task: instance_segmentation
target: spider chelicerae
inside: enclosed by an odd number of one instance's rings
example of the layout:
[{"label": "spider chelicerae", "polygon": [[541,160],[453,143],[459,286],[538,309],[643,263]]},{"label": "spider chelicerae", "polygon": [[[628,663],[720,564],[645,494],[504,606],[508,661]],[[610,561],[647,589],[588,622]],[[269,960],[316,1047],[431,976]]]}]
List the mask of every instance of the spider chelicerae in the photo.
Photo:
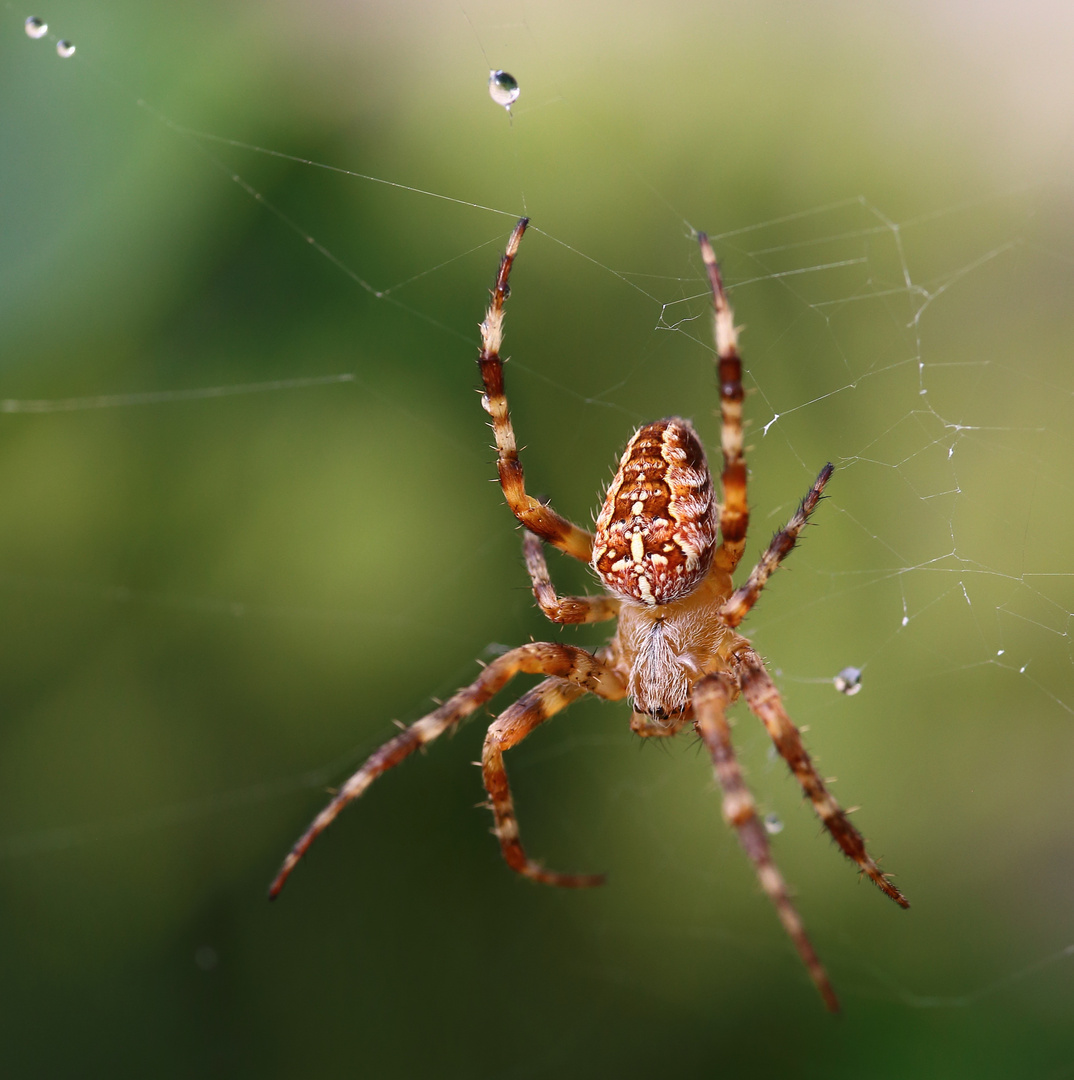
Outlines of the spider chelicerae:
[{"label": "spider chelicerae", "polygon": [[[501,349],[509,275],[528,221],[525,217],[516,224],[503,256],[481,333],[482,405],[492,418],[500,481],[507,503],[524,528],[524,557],[537,603],[551,622],[567,624],[619,619],[613,638],[596,652],[560,643],[538,642],[515,647],[487,665],[475,681],[383,745],[345,783],[294,846],[269,890],[273,899],[315,839],[373,780],[469,716],[521,672],[546,677],[494,719],[485,738],[481,767],[498,838],[508,866],[534,881],[571,888],[600,885],[604,876],[556,873],[528,857],[522,845],[502,755],[546,720],[588,692],[613,702],[628,697],[633,705],[631,731],[645,738],[673,736],[690,726],[708,749],[723,796],[723,817],[735,829],[763,887],[829,1010],[838,1011],[839,1003],[771,855],[766,831],[735,756],[726,710],[740,695],[762,723],[834,841],[884,893],[904,908],[910,905],[866,851],[864,840],[827,789],[805,749],[760,656],[736,630],[756,602],[769,577],[792,550],[834,469],[826,464],[787,525],[776,534],[745,582],[736,589],[731,577],[744,552],[749,515],[743,441],[741,364],[733,318],[711,244],[704,234],[697,234],[712,293],[722,428],[722,503],[717,500],[702,445],[689,421],[675,416],[642,426],[629,441],[596,522],[595,535],[575,525],[527,492],[505,395]],[[592,566],[607,592],[600,596],[560,597],[552,584],[543,549],[544,542]]]}]

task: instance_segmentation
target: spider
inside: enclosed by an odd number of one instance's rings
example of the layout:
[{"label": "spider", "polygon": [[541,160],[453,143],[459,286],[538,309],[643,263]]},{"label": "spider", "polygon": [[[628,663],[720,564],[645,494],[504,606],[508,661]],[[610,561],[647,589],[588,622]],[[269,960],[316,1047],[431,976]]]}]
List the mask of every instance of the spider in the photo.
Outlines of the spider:
[{"label": "spider", "polygon": [[[671,737],[690,726],[710,752],[727,824],[734,827],[761,883],[828,1009],[838,1012],[839,1002],[771,855],[765,829],[735,756],[726,710],[740,695],[762,723],[836,844],[888,896],[905,909],[910,904],[866,852],[864,841],[820,778],[757,651],[736,630],[756,602],[766,582],[795,545],[834,470],[827,463],[785,527],[778,531],[745,582],[736,589],[731,577],[744,552],[749,517],[742,419],[743,392],[736,329],[711,244],[704,233],[697,236],[712,292],[722,427],[722,503],[718,502],[701,443],[689,421],[675,416],[644,425],[630,438],[591,534],[527,493],[505,395],[501,349],[509,275],[529,219],[516,224],[502,259],[481,332],[482,405],[492,418],[501,487],[510,508],[524,528],[523,554],[538,606],[554,624],[618,620],[614,637],[596,652],[561,643],[534,642],[512,649],[488,664],[475,681],[380,747],[347,781],[291,849],[269,891],[273,899],[317,836],[378,777],[476,711],[520,672],[545,677],[492,721],[485,738],[481,766],[502,854],[511,868],[533,881],[572,889],[600,885],[604,876],[555,873],[527,856],[522,844],[502,755],[545,721],[588,692],[614,702],[628,697],[633,707],[631,730],[642,738]],[[560,597],[554,589],[544,554],[545,542],[592,566],[605,589],[603,596]]]}]

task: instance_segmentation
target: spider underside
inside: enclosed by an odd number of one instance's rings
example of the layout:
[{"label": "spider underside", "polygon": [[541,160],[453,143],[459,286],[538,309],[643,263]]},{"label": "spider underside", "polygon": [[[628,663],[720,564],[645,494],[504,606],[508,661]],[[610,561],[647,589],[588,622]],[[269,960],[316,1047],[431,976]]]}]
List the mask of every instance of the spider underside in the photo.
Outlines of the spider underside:
[{"label": "spider underside", "polygon": [[[760,656],[736,630],[756,602],[768,578],[793,548],[834,469],[826,465],[785,527],[776,534],[745,582],[736,589],[731,578],[744,550],[749,519],[742,419],[743,388],[735,325],[711,245],[704,233],[697,236],[712,291],[721,411],[722,503],[718,501],[701,444],[689,421],[674,416],[643,426],[630,439],[597,520],[595,534],[581,529],[526,492],[503,384],[502,325],[510,271],[529,220],[522,218],[511,235],[481,328],[482,405],[492,418],[500,481],[507,503],[524,528],[524,558],[538,605],[551,622],[566,624],[618,619],[614,637],[596,652],[560,643],[538,642],[514,648],[487,665],[475,681],[383,745],[343,785],[294,846],[269,890],[273,899],[317,836],[377,777],[472,714],[519,672],[546,676],[492,721],[483,745],[482,774],[503,855],[513,869],[532,880],[564,888],[601,885],[604,876],[556,873],[529,858],[522,845],[502,755],[546,720],[588,692],[611,701],[629,698],[633,706],[631,729],[640,737],[670,737],[690,726],[708,748],[723,797],[723,816],[735,829],[763,887],[829,1010],[838,1011],[840,1005],[771,855],[767,834],[735,756],[725,710],[740,696],[763,725],[836,844],[887,895],[905,909],[909,904],[867,853],[863,839],[819,776]],[[543,549],[545,542],[592,566],[607,592],[601,596],[559,597],[551,581]]]}]

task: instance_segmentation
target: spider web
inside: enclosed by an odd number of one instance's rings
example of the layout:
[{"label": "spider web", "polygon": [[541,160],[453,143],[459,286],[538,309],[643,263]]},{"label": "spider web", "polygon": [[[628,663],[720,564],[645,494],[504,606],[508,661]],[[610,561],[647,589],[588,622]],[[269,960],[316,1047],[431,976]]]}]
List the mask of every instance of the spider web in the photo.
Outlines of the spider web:
[{"label": "spider web", "polygon": [[[121,1041],[113,1007],[157,1031],[186,1071],[234,1056],[273,1074],[311,1051],[326,1066],[350,1061],[357,1042],[381,1074],[523,1076],[711,1060],[850,1077],[884,1031],[892,1075],[906,1075],[923,1050],[949,1074],[1067,1076],[1072,927],[1069,757],[1074,717],[1071,638],[1072,285],[1068,15],[1042,4],[1013,26],[999,9],[957,23],[909,4],[869,16],[837,5],[803,14],[670,10],[386,8],[373,14],[329,4],[152,12],[128,3],[54,4],[47,38],[28,41],[10,4],[3,29],[5,243],[0,254],[4,332],[0,482],[7,510],[0,583],[6,603],[0,848],[8,966],[30,990],[7,1006],[26,1060],[65,1052],[42,1043],[44,1004]],[[324,837],[277,907],[263,911],[260,890],[322,796],[389,733],[474,676],[473,662],[534,635],[597,645],[602,628],[551,630],[534,612],[473,393],[476,326],[506,234],[520,213],[531,215],[507,310],[508,391],[531,488],[585,524],[634,425],[669,413],[690,416],[717,457],[708,291],[691,230],[709,231],[731,290],[747,368],[752,562],[827,460],[837,472],[802,546],[773,580],[747,625],[825,772],[915,906],[906,916],[851,882],[756,725],[742,715],[735,736],[754,793],[782,827],[772,844],[852,1021],[838,1038],[825,1022],[720,813],[708,765],[689,740],[638,749],[622,708],[580,703],[508,758],[527,846],[564,870],[610,869],[608,889],[579,896],[518,888],[474,812],[479,721],[383,782]],[[393,1001],[447,999],[424,1045],[402,1046]],[[776,997],[781,1015],[808,1025],[810,1050],[769,1048],[754,1015]],[[481,88],[493,66],[518,76],[523,93],[509,118]],[[502,978],[511,1035],[483,1031],[490,971]],[[556,560],[552,573],[563,591],[590,589],[584,569]],[[82,1015],[58,990],[110,986]],[[849,666],[862,671],[862,693],[838,695],[832,679]],[[177,1019],[160,1026],[172,993],[183,995]]]}]

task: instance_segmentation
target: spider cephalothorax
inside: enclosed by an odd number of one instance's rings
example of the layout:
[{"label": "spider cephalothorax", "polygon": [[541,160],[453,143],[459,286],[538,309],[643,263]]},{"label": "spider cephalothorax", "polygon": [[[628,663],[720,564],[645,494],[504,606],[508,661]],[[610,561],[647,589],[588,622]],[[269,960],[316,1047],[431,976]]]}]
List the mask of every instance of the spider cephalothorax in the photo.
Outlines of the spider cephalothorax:
[{"label": "spider cephalothorax", "polygon": [[[755,603],[769,576],[793,548],[833,471],[824,467],[788,524],[778,532],[745,582],[735,590],[731,577],[744,551],[748,519],[742,433],[742,381],[735,326],[710,243],[699,233],[700,248],[712,291],[722,428],[722,502],[718,502],[702,445],[689,422],[676,416],[643,426],[630,439],[599,515],[595,535],[575,525],[527,493],[505,395],[500,347],[510,271],[528,221],[521,219],[510,236],[481,331],[482,405],[492,418],[500,480],[509,507],[525,528],[523,548],[535,598],[547,617],[558,624],[619,620],[609,644],[593,653],[577,647],[551,642],[523,644],[488,664],[474,682],[387,742],[348,780],[293,847],[269,891],[273,898],[318,834],[378,776],[473,713],[518,673],[542,674],[545,679],[502,712],[487,731],[481,769],[502,851],[510,867],[532,880],[571,888],[601,884],[602,876],[553,873],[528,857],[522,846],[502,754],[546,720],[587,692],[612,701],[630,698],[634,708],[631,729],[642,737],[672,737],[689,724],[708,748],[723,795],[723,816],[737,831],[759,879],[829,1009],[839,1004],[771,856],[767,835],[735,757],[726,710],[740,695],[764,726],[829,833],[866,876],[902,907],[910,906],[867,853],[863,839],[824,786],[758,654],[736,630]],[[591,565],[607,591],[606,595],[559,598],[550,579],[543,542]]]}]

